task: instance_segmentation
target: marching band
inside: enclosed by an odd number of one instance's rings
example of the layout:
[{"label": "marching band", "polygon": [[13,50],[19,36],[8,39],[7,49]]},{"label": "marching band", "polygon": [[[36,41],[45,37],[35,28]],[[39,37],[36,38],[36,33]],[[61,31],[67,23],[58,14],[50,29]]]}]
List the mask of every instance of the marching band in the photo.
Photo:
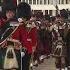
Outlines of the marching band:
[{"label": "marching band", "polygon": [[37,12],[36,14],[32,14],[30,5],[26,3],[23,2],[17,5],[19,6],[15,7],[12,3],[6,4],[3,5],[3,12],[2,10],[3,15],[1,15],[0,20],[0,69],[7,70],[31,70],[33,66],[38,66],[38,64],[41,64],[44,60],[45,59],[49,59],[51,55],[54,59],[55,57],[55,61],[56,69],[59,70],[63,70],[61,69],[65,70],[66,67],[68,69],[66,70],[70,70],[70,40],[69,36],[70,38],[70,22],[64,18],[66,17],[62,15],[64,14],[59,14],[56,16],[51,16],[50,18],[50,15],[43,15],[43,13],[41,12]]}]

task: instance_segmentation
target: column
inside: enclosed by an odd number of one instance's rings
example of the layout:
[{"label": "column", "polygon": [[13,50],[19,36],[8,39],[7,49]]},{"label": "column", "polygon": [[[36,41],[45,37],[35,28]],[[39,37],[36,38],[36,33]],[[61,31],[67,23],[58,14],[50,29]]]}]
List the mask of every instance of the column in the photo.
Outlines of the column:
[{"label": "column", "polygon": [[60,14],[60,10],[58,10],[58,14]]},{"label": "column", "polygon": [[26,3],[26,0],[25,1]]},{"label": "column", "polygon": [[48,0],[46,0],[46,4],[48,5]]},{"label": "column", "polygon": [[53,0],[53,5],[56,6],[56,2],[57,1]]},{"label": "column", "polygon": [[33,4],[33,0],[32,1],[32,6]]},{"label": "column", "polygon": [[37,4],[37,0],[36,1],[36,6]]},{"label": "column", "polygon": [[60,0],[60,4],[62,4],[62,0]]},{"label": "column", "polygon": [[34,15],[34,10],[32,12]]},{"label": "column", "polygon": [[49,4],[52,4],[52,0],[49,0]]},{"label": "column", "polygon": [[28,0],[28,4],[29,4],[29,0]]},{"label": "column", "polygon": [[39,1],[39,6],[40,4],[40,0]]},{"label": "column", "polygon": [[70,0],[68,0],[68,4],[70,4]]},{"label": "column", "polygon": [[45,10],[42,10],[43,14],[44,16],[45,14]]},{"label": "column", "polygon": [[53,10],[52,12],[52,16],[56,16],[56,10]]},{"label": "column", "polygon": [[19,0],[17,0],[17,6],[19,4]]},{"label": "column", "polygon": [[23,0],[20,1],[23,2]]},{"label": "column", "polygon": [[57,4],[60,4],[60,0],[57,0]]},{"label": "column", "polygon": [[48,9],[48,13],[49,15],[49,11]]},{"label": "column", "polygon": [[66,4],[66,0],[64,0],[64,4]]},{"label": "column", "polygon": [[59,5],[60,3],[60,1],[62,0],[59,0]]},{"label": "column", "polygon": [[43,0],[42,4],[44,5],[44,0]]}]

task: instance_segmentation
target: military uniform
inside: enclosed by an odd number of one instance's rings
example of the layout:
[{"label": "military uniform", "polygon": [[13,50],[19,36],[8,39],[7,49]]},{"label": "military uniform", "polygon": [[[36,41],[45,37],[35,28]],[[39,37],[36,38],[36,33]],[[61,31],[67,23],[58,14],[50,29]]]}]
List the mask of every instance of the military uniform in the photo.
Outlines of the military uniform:
[{"label": "military uniform", "polygon": [[66,58],[66,46],[64,40],[64,30],[63,25],[58,25],[57,29],[58,27],[57,32],[57,40],[55,41],[55,45],[53,46],[57,47],[55,49],[55,53],[54,53],[56,58],[56,62],[54,63],[56,63],[56,67],[61,69],[66,67],[66,62],[65,64]]},{"label": "military uniform", "polygon": [[[15,17],[15,10],[16,10],[15,6],[11,3],[7,4],[9,3],[6,4],[3,4],[3,8],[2,6],[3,10],[3,12],[5,13],[2,13],[6,15],[6,11],[7,13],[10,9],[11,13],[12,11],[14,15],[8,20],[7,16],[4,16],[7,18],[5,20],[3,19],[4,17],[0,19],[1,23],[0,21],[0,45],[2,49],[2,53],[3,51],[1,58],[2,56],[2,65],[3,63],[2,68],[4,68],[4,63],[7,50],[7,46],[8,46],[7,42],[6,38],[7,39],[9,35],[13,32],[13,27],[9,25],[12,23],[16,23],[15,22],[17,23],[17,21]],[[10,17],[10,16],[9,15],[9,17]],[[12,28],[11,29],[11,27],[12,27]]]}]

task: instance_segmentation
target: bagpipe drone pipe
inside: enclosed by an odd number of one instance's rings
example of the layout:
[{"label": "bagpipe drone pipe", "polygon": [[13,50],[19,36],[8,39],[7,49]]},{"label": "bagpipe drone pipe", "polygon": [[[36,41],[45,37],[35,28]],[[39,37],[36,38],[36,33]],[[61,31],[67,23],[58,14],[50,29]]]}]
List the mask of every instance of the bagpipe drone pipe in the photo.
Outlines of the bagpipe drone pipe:
[{"label": "bagpipe drone pipe", "polygon": [[0,29],[0,45],[4,43],[2,42],[5,42],[7,39],[9,37],[15,32],[19,25],[19,23],[18,25],[16,21],[12,21],[10,22],[6,22]]}]

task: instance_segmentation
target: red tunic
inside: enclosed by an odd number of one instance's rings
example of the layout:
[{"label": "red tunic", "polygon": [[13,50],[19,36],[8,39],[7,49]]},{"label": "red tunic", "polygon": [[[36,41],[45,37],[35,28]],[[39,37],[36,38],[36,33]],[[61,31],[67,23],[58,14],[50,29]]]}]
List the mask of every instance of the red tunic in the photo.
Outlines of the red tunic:
[{"label": "red tunic", "polygon": [[0,18],[0,27],[2,27],[5,23],[6,20],[2,18]]},{"label": "red tunic", "polygon": [[26,28],[23,26],[19,26],[19,27],[13,35],[13,38],[18,40],[23,44],[21,45],[27,49],[29,54],[32,53],[32,47],[35,47],[36,46],[37,38],[37,31],[35,27],[34,28],[30,28],[32,29],[28,32]]}]

